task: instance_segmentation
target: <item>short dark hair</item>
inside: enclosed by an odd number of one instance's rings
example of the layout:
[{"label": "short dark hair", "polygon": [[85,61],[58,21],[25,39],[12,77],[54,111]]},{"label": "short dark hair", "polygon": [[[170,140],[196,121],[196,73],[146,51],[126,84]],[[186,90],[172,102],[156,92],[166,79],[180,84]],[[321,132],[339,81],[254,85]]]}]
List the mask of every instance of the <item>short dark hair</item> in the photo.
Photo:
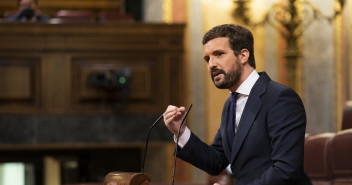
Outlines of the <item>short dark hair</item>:
[{"label": "short dark hair", "polygon": [[228,24],[224,24],[215,27],[211,29],[204,35],[202,43],[204,45],[209,41],[216,38],[221,37],[225,37],[229,38],[229,43],[231,48],[234,52],[234,53],[237,57],[242,49],[247,49],[250,53],[249,57],[248,62],[251,67],[256,68],[255,60],[254,55],[254,46],[253,48],[254,42],[253,36],[252,34],[248,29],[238,25]]}]

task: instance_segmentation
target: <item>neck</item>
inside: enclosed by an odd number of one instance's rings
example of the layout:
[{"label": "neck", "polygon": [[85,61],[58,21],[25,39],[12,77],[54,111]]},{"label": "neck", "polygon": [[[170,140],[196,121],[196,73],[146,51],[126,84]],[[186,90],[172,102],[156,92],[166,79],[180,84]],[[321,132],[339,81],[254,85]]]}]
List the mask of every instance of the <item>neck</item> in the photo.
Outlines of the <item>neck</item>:
[{"label": "neck", "polygon": [[229,90],[232,92],[236,92],[236,91],[241,84],[247,79],[249,75],[253,72],[254,68],[248,65],[249,66],[244,66],[242,72],[240,80],[232,87]]}]

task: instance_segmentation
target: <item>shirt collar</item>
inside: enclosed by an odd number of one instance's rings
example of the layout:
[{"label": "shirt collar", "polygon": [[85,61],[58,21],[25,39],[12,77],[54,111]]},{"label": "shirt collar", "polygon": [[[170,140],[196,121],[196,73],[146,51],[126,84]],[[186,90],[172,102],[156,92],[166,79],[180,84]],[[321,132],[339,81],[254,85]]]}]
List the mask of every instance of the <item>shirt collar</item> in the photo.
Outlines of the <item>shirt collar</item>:
[{"label": "shirt collar", "polygon": [[249,95],[252,88],[260,76],[259,75],[256,71],[257,70],[253,70],[252,72],[247,78],[239,87],[236,91],[237,93],[247,95],[247,96]]}]

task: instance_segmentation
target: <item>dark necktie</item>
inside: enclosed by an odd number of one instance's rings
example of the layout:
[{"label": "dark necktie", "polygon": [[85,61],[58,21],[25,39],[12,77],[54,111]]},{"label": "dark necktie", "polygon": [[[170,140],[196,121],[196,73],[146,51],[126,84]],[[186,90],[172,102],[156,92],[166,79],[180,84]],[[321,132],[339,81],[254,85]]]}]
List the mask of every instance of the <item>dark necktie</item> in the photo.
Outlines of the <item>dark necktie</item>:
[{"label": "dark necktie", "polygon": [[232,145],[234,141],[235,134],[236,110],[236,105],[237,97],[238,93],[234,92],[236,93],[231,93],[230,102],[230,106],[229,119],[227,131],[228,139],[230,147],[231,150],[232,146]]}]

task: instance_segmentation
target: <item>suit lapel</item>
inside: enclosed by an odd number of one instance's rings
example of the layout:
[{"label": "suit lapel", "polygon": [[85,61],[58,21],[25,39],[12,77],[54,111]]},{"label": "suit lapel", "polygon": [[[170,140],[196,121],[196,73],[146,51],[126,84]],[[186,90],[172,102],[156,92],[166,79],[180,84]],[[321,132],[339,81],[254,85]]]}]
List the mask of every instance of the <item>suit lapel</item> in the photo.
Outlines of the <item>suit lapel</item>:
[{"label": "suit lapel", "polygon": [[266,91],[266,87],[270,79],[266,74],[267,73],[259,73],[260,77],[253,87],[251,91],[246,104],[240,120],[239,125],[237,130],[232,148],[231,158],[230,162],[232,163],[235,159],[244,141],[247,134],[253,123],[255,118],[259,111],[262,105],[262,102],[260,98],[262,94]]}]

